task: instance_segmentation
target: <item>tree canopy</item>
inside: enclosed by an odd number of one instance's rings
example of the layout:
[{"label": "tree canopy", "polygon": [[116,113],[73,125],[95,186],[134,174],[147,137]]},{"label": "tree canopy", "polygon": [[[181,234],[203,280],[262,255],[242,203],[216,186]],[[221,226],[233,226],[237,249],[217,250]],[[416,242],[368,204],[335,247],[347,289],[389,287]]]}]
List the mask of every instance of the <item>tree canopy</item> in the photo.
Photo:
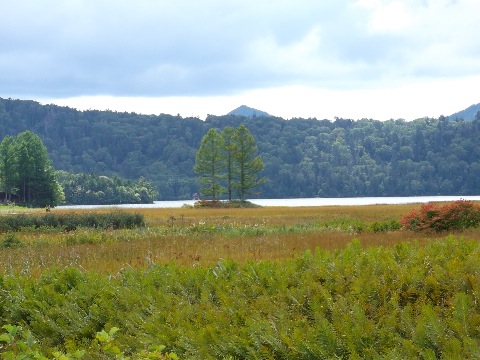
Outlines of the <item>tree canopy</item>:
[{"label": "tree canopy", "polygon": [[12,195],[16,195],[20,203],[38,207],[45,206],[53,206],[58,204],[63,198],[63,192],[58,182],[50,159],[46,148],[39,136],[30,131],[23,131],[14,139],[10,136],[5,137],[0,145],[0,179],[6,201],[11,201]]},{"label": "tree canopy", "polygon": [[232,139],[233,157],[233,177],[234,179],[233,186],[236,190],[240,200],[245,200],[247,195],[256,194],[253,189],[265,182],[265,178],[259,178],[259,173],[264,169],[264,164],[260,156],[257,155],[257,147],[254,138],[246,127],[242,123],[233,133]]},{"label": "tree canopy", "polygon": [[198,152],[196,153],[194,171],[199,174],[200,192],[203,195],[211,197],[213,200],[217,200],[220,195],[224,193],[226,189],[222,186],[221,181],[224,177],[224,170],[226,165],[225,156],[225,145],[222,137],[216,129],[210,129],[203,138]]},{"label": "tree canopy", "polygon": [[151,203],[157,198],[158,194],[157,190],[150,182],[143,178],[136,180],[130,180],[122,178],[116,175],[112,176],[108,176],[92,174],[74,174],[61,170],[57,172],[58,180],[64,190],[66,204],[85,205],[91,205],[100,204],[104,205],[119,204],[128,204]]},{"label": "tree canopy", "polygon": [[[247,195],[254,193],[253,189],[264,182],[265,178],[259,178],[258,175],[264,166],[260,156],[257,155],[257,149],[254,138],[246,127],[243,124],[236,128],[226,126],[220,134],[217,129],[211,128],[203,138],[199,149],[196,155],[196,159],[194,170],[199,176],[199,182],[202,186],[200,190],[201,195],[208,196],[213,200],[217,200],[221,194],[228,193],[228,199],[232,201],[232,191],[235,190],[241,200],[245,200]],[[226,182],[226,186],[222,185]]]},{"label": "tree canopy", "polygon": [[136,181],[124,179],[115,175],[111,177],[91,174],[75,174],[64,171],[54,171],[47,150],[41,139],[34,132],[26,131],[14,137],[7,135],[0,143],[0,183],[1,201],[8,203],[13,202],[35,207],[54,206],[64,202],[68,204],[109,204],[132,203],[151,203],[158,197],[158,191],[147,179],[141,178]]}]

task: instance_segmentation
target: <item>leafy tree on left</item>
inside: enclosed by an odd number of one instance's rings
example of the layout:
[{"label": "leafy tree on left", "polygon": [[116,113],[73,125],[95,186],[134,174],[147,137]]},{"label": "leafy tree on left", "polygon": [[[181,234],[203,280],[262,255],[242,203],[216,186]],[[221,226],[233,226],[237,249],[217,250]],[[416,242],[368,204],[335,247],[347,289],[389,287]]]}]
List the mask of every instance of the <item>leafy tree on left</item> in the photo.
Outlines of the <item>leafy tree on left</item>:
[{"label": "leafy tree on left", "polygon": [[21,203],[35,207],[52,206],[58,205],[63,199],[63,191],[56,178],[55,172],[48,154],[46,147],[39,136],[29,131],[19,133],[15,139],[7,135],[0,144],[0,183],[4,192],[7,200],[11,199],[12,194],[16,195]]},{"label": "leafy tree on left", "polygon": [[1,188],[4,193],[4,200],[8,201],[12,201],[12,196],[15,192],[15,186],[17,182],[17,178],[18,174],[16,170],[17,168],[17,164],[16,153],[14,144],[15,140],[12,136],[6,136],[0,144],[0,184]]}]

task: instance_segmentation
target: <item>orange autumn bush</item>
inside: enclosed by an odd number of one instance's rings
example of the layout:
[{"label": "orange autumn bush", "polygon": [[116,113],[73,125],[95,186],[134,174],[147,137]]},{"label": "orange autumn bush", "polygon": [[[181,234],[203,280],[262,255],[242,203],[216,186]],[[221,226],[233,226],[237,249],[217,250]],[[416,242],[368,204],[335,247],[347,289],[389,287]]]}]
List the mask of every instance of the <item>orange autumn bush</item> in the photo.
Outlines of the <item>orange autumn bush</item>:
[{"label": "orange autumn bush", "polygon": [[480,205],[472,201],[463,200],[459,200],[448,204],[442,205],[435,203],[427,203],[422,205],[420,210],[412,209],[412,211],[401,218],[400,222],[405,229],[411,230],[417,232],[432,232],[457,231],[473,227],[477,227],[480,223]]}]

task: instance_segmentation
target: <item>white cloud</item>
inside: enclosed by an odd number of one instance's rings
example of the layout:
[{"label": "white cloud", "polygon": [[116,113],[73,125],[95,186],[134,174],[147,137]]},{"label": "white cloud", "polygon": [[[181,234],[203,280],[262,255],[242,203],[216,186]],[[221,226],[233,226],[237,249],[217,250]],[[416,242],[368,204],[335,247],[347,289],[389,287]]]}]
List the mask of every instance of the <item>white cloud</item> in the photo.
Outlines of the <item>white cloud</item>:
[{"label": "white cloud", "polygon": [[[479,0],[349,0],[327,1],[295,0],[248,0],[240,1],[206,0],[201,2],[190,0],[120,0],[72,1],[46,0],[41,2],[0,0],[0,33],[4,34],[0,39],[0,96],[38,99],[88,99],[95,102],[130,104],[139,112],[148,112],[150,99],[187,116],[220,111],[228,112],[242,103],[286,117],[301,116],[329,117],[333,116],[364,117],[407,117],[405,111],[395,110],[395,101],[384,100],[375,105],[369,100],[390,93],[412,101],[402,107],[417,110],[416,97],[408,95],[423,84],[433,88],[425,93],[434,94],[437,87],[446,88],[469,83],[480,75]],[[437,104],[437,109],[455,103],[457,98],[470,99],[472,90],[463,85],[450,98]],[[415,110],[415,116],[432,115],[435,110],[427,107],[427,97],[423,111]],[[383,115],[373,108],[388,104]],[[318,105],[320,96],[329,99],[326,104]],[[336,111],[326,111],[336,103]],[[181,110],[181,105],[193,110]],[[353,115],[341,114],[352,110]]]},{"label": "white cloud", "polygon": [[269,72],[282,75],[291,74],[303,76],[321,73],[322,69],[318,53],[321,45],[321,32],[318,26],[315,26],[301,38],[294,42],[286,44],[279,44],[273,36],[255,39],[248,47],[247,52],[250,55],[248,60],[251,66],[260,66]]},{"label": "white cloud", "polygon": [[265,111],[273,115],[287,119],[299,117],[306,118],[328,119],[332,120],[336,117],[356,119],[367,118],[382,120],[402,118],[408,120],[424,117],[437,117],[441,115],[447,116],[478,102],[477,92],[474,91],[480,81],[480,76],[468,78],[436,80],[417,82],[395,87],[388,86],[377,89],[345,90],[330,90],[304,86],[290,86],[253,90],[234,95],[199,97],[195,96],[185,97],[164,97],[160,98],[99,96],[62,99],[44,99],[42,103],[53,103],[73,107],[79,110],[96,109],[149,114],[179,114],[184,117],[198,117],[203,119],[208,115],[223,115],[243,104]]},{"label": "white cloud", "polygon": [[374,33],[377,32],[381,32],[398,31],[406,28],[413,23],[415,17],[412,9],[410,9],[405,1],[393,1],[371,0],[358,0],[357,5],[365,7],[372,10],[368,26],[369,30]]}]

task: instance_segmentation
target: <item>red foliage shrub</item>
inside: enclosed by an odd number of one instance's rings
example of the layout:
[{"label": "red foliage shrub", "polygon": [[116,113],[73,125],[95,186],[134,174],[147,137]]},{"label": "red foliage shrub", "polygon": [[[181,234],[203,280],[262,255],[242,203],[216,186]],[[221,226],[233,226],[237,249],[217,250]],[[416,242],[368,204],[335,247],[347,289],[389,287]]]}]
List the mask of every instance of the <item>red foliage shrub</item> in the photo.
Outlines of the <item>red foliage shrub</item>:
[{"label": "red foliage shrub", "polygon": [[472,227],[477,227],[480,223],[480,205],[472,201],[460,200],[442,206],[436,203],[431,203],[423,204],[419,210],[414,209],[409,213],[402,216],[400,222],[404,228],[418,232],[422,231],[431,232],[440,232],[452,230],[461,230]]}]

